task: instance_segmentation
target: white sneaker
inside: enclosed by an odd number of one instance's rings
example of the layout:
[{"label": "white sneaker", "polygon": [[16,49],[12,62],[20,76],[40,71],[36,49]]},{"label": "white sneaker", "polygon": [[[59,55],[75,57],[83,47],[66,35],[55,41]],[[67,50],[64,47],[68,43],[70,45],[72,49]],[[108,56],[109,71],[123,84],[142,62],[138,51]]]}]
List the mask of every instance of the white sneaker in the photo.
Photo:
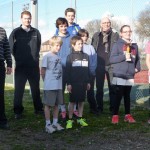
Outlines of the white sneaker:
[{"label": "white sneaker", "polygon": [[61,125],[57,123],[56,125],[53,125],[53,128],[58,131],[64,130],[64,129]]},{"label": "white sneaker", "polygon": [[46,126],[45,127],[45,131],[48,133],[52,133],[56,131],[55,127],[54,129],[52,125],[48,125]]}]

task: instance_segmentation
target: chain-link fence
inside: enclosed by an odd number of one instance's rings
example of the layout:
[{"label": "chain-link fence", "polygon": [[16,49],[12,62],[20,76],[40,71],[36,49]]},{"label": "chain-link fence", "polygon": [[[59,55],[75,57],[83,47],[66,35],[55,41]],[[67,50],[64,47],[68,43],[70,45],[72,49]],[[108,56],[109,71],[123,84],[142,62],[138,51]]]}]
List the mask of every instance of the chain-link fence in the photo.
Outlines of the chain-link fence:
[{"label": "chain-link fence", "polygon": [[[74,7],[76,10],[76,20],[81,27],[85,27],[89,30],[90,36],[99,29],[99,23],[95,22],[95,23],[89,25],[89,22],[95,20],[99,20],[102,16],[107,14],[112,19],[113,23],[113,27],[117,30],[119,30],[120,26],[124,24],[130,24],[133,31],[133,35],[132,39],[138,44],[141,58],[141,65],[142,69],[140,73],[135,76],[135,80],[136,84],[133,88],[131,95],[132,100],[137,100],[135,101],[139,103],[143,103],[149,99],[149,94],[148,90],[149,88],[147,72],[147,68],[145,62],[145,52],[144,54],[145,43],[149,40],[150,36],[150,0],[144,0],[143,1],[137,0],[108,0],[104,1],[100,0],[94,0],[90,1],[84,0],[57,0],[53,1],[45,0],[38,0],[38,16],[39,20],[38,21],[39,29],[41,33],[42,37],[42,41],[43,43],[49,39],[49,37],[55,33],[55,22],[58,17],[64,17],[64,10],[68,7]],[[6,1],[2,0],[3,2],[0,3],[0,10],[1,18],[0,25],[6,29],[8,36],[14,28],[18,27],[21,23],[20,18],[20,13],[24,10],[31,10],[31,0],[10,0]],[[13,75],[7,77],[6,80],[7,83],[13,84]],[[106,96],[108,92],[106,89]],[[41,81],[41,87],[43,86]]]}]

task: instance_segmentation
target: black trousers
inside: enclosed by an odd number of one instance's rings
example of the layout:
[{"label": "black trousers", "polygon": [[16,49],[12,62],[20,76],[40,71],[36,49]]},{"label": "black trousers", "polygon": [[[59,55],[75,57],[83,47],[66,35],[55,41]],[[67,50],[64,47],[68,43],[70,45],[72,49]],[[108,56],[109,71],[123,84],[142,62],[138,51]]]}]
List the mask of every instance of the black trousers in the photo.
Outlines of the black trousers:
[{"label": "black trousers", "polygon": [[114,85],[116,89],[116,99],[114,101],[114,110],[113,115],[118,115],[120,103],[121,103],[122,98],[124,98],[124,104],[125,110],[125,114],[130,114],[130,94],[132,86],[126,86],[118,85]]},{"label": "black trousers", "polygon": [[115,94],[114,93],[115,91],[113,85],[111,84],[113,76],[112,69],[112,67],[110,66],[97,66],[96,75],[96,89],[97,87],[96,94],[96,99],[98,107],[98,110],[103,111],[103,103],[104,87],[105,76],[106,74],[108,84],[109,92],[110,107],[109,108],[111,112],[113,109],[113,102],[115,98]]},{"label": "black trousers", "polygon": [[33,101],[35,112],[42,111],[43,109],[43,107],[40,96],[40,91],[39,84],[40,76],[39,67],[31,68],[24,68],[16,67],[15,72],[15,84],[14,101],[14,113],[19,114],[21,114],[23,112],[24,108],[22,104],[22,100],[24,92],[25,86],[25,85],[28,79],[30,85]]},{"label": "black trousers", "polygon": [[96,100],[95,99],[94,86],[95,80],[95,76],[91,76],[90,81],[90,86],[91,84],[90,90],[87,90],[87,100],[89,104],[90,110],[96,110],[97,108]]},{"label": "black trousers", "polygon": [[7,122],[6,116],[5,114],[5,110],[4,95],[4,91],[5,77],[5,69],[3,61],[2,64],[0,61],[0,124],[6,124]]}]

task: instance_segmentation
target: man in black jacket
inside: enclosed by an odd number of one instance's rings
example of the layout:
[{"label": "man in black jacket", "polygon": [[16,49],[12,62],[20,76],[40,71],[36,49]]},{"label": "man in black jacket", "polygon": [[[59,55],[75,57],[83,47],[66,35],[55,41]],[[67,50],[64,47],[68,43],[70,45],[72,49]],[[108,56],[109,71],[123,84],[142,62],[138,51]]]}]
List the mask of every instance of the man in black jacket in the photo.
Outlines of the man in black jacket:
[{"label": "man in black jacket", "polygon": [[[6,31],[2,28],[0,26],[0,128],[5,129],[9,128],[8,127],[7,120],[5,113],[5,109],[4,96],[4,92],[5,76],[7,74],[5,73],[10,74],[12,70],[12,61],[10,49],[8,40],[6,35]],[[6,61],[7,66],[5,69],[5,62]]]},{"label": "man in black jacket", "polygon": [[104,86],[105,76],[106,75],[108,83],[109,90],[110,106],[110,110],[112,113],[113,106],[113,102],[114,96],[113,92],[114,92],[113,88],[111,84],[112,76],[112,67],[111,67],[109,62],[110,52],[114,43],[116,42],[119,37],[118,33],[113,29],[111,27],[111,22],[109,18],[107,17],[105,17],[101,19],[101,21],[100,28],[101,26],[100,32],[96,32],[93,36],[92,39],[92,43],[91,43],[94,47],[97,53],[97,61],[96,78],[96,87],[97,89],[96,94],[96,98],[98,107],[98,111],[101,112],[103,111],[103,90]]},{"label": "man in black jacket", "polygon": [[39,82],[40,78],[39,63],[39,54],[41,42],[41,36],[39,31],[31,26],[31,13],[27,11],[25,11],[21,13],[21,15],[22,25],[19,27],[13,30],[11,34],[9,39],[10,45],[15,61],[16,65],[15,72],[15,83],[14,104],[14,109],[15,117],[16,119],[20,119],[22,117],[22,113],[24,108],[22,104],[22,100],[25,86],[27,80],[28,80],[31,88],[31,90],[33,101],[35,112],[36,114],[44,112],[43,111],[43,107],[40,96]]}]

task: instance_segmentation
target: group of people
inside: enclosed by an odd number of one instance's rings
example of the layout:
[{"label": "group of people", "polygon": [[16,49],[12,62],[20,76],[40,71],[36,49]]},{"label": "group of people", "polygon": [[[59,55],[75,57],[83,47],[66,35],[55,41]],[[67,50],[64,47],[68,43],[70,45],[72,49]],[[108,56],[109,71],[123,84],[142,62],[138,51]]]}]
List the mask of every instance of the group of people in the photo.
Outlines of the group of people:
[{"label": "group of people", "polygon": [[[15,60],[15,80],[14,103],[14,113],[16,119],[21,119],[23,115],[24,106],[23,108],[22,100],[26,82],[28,80],[30,84],[34,107],[34,114],[45,114],[45,128],[46,132],[51,133],[65,129],[58,122],[59,108],[60,110],[61,118],[66,121],[66,129],[72,128],[76,118],[78,124],[84,127],[89,125],[83,117],[84,103],[86,97],[89,104],[90,113],[97,115],[103,112],[103,100],[105,76],[108,82],[110,106],[109,109],[112,116],[112,123],[115,124],[119,123],[119,108],[122,97],[124,99],[125,113],[124,122],[134,123],[136,122],[130,112],[130,94],[132,86],[134,83],[134,74],[140,71],[140,61],[137,43],[132,43],[131,38],[132,31],[129,25],[123,25],[120,30],[120,35],[115,30],[111,28],[111,21],[109,17],[102,17],[100,25],[100,30],[93,35],[91,44],[87,44],[89,34],[87,30],[81,28],[78,24],[74,23],[75,15],[75,11],[72,7],[65,10],[65,18],[59,17],[56,21],[56,32],[54,36],[50,38],[49,43],[50,47],[50,51],[43,56],[41,67],[41,75],[44,83],[43,92],[43,101],[41,101],[39,83],[40,78],[39,59],[39,55],[41,43],[41,35],[39,31],[31,26],[31,14],[28,10],[21,13],[21,17],[22,25],[12,31],[8,40],[4,29],[0,27],[0,109],[0,128],[4,129],[8,128],[7,119],[5,114],[4,93],[5,73],[10,74],[12,71],[12,63],[11,52]],[[146,57],[146,63],[150,71],[150,42],[146,48],[146,49],[147,56]],[[65,104],[65,97],[64,95],[66,87],[69,93],[69,103],[67,108]],[[53,109],[53,120],[50,119],[51,114],[50,113]],[[96,82],[96,97],[94,91],[94,85]],[[7,65],[5,70],[5,60]]]}]

